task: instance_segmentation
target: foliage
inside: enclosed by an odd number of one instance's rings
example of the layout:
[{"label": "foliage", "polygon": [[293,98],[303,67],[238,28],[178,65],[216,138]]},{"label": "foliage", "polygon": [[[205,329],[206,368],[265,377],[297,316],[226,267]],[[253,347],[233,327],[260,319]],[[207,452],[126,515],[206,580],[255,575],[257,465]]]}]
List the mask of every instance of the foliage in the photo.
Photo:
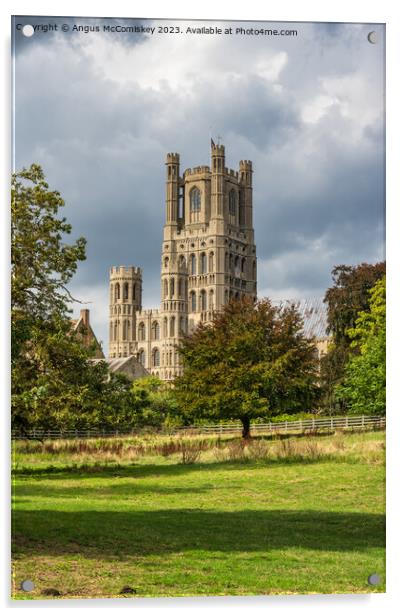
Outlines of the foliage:
[{"label": "foliage", "polygon": [[321,408],[330,413],[343,413],[347,411],[344,399],[335,395],[336,386],[342,381],[345,373],[345,366],[351,353],[356,355],[357,351],[351,343],[350,331],[354,326],[360,312],[367,310],[369,306],[370,290],[385,274],[385,261],[374,264],[363,263],[356,266],[340,265],[333,268],[332,273],[333,286],[327,290],[324,300],[327,305],[328,332],[332,340],[327,354],[322,357],[320,366]]},{"label": "foliage", "polygon": [[177,416],[178,414],[178,406],[171,387],[153,375],[151,375],[137,380],[132,383],[132,389],[133,395],[138,407],[141,409],[137,417],[137,425],[159,428],[164,427],[168,428],[180,425],[180,421]]},{"label": "foliage", "polygon": [[333,268],[332,273],[333,286],[327,290],[324,300],[327,305],[328,332],[337,346],[344,345],[349,346],[351,342],[350,330],[354,325],[359,313],[369,308],[370,290],[385,274],[385,261],[374,264],[363,263],[356,266],[339,265]]},{"label": "foliage", "polygon": [[301,317],[294,306],[276,307],[266,300],[255,303],[246,299],[231,302],[220,312],[215,315],[210,326],[201,324],[192,335],[186,337],[180,346],[179,351],[183,362],[184,374],[176,380],[174,392],[184,416],[188,421],[200,417],[214,419],[240,419],[243,423],[243,436],[249,436],[250,418],[265,416],[270,417],[284,412],[295,413],[313,408],[317,394],[317,364],[315,346],[303,336]]},{"label": "foliage", "polygon": [[386,286],[385,276],[370,290],[369,309],[364,312],[360,312],[354,327],[347,331],[351,341],[351,346],[360,352],[350,357],[346,366],[344,382],[336,387],[337,397],[346,401],[350,412],[360,414],[365,413],[379,415],[385,414],[386,402]]},{"label": "foliage", "polygon": [[67,244],[63,238],[71,232],[71,225],[67,223],[65,218],[58,218],[59,209],[65,205],[58,191],[50,191],[42,170],[39,165],[34,164],[29,168],[12,175],[11,206],[11,257],[12,263],[11,284],[12,334],[12,359],[17,361],[23,351],[24,343],[31,338],[31,328],[40,322],[42,327],[55,317],[64,317],[68,309],[68,302],[72,299],[66,286],[77,269],[77,262],[85,259],[85,238],[79,237],[74,244]]},{"label": "foliage", "polygon": [[76,271],[78,262],[85,259],[85,239],[81,237],[72,244],[67,244],[64,239],[71,231],[71,225],[59,216],[59,209],[65,205],[58,191],[50,191],[39,164],[12,175],[11,203],[12,293],[11,320],[12,342],[12,426],[23,431],[31,427],[67,429],[131,424],[136,410],[128,379],[118,375],[109,375],[105,362],[94,365],[89,360],[93,349],[84,347],[78,334],[73,332],[69,316],[71,296],[66,286]]}]

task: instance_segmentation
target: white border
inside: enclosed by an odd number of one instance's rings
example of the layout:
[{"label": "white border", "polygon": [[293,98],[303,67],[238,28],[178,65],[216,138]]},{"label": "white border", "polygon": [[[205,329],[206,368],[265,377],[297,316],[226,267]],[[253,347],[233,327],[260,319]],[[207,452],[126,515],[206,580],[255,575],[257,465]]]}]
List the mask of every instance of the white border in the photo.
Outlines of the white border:
[{"label": "white border", "polygon": [[249,606],[256,613],[296,610],[300,614],[332,613],[377,614],[382,610],[389,611],[398,605],[401,567],[401,491],[400,487],[402,410],[398,388],[398,352],[402,347],[400,305],[401,299],[400,266],[401,252],[398,246],[402,228],[402,205],[400,145],[402,141],[400,116],[402,108],[401,99],[402,18],[398,3],[391,0],[337,0],[330,3],[319,0],[283,0],[274,4],[253,0],[236,4],[225,0],[206,0],[187,2],[154,0],[152,4],[115,0],[107,4],[104,0],[94,3],[88,0],[32,1],[7,0],[1,5],[2,77],[1,118],[2,134],[7,136],[0,151],[3,180],[3,205],[0,224],[1,241],[0,295],[3,301],[0,337],[2,348],[0,371],[3,396],[2,415],[2,495],[7,494],[9,483],[8,401],[5,393],[8,388],[9,373],[7,352],[8,328],[8,220],[10,153],[10,14],[31,15],[101,16],[217,19],[236,19],[284,21],[318,21],[385,22],[387,30],[387,194],[388,354],[387,519],[387,593],[383,595],[351,595],[232,598],[165,599],[157,600],[92,600],[32,602],[12,602],[8,599],[9,589],[9,503],[3,497],[1,514],[4,530],[0,580],[1,586],[0,594],[3,607],[19,611],[29,609],[34,611],[57,608],[72,610],[77,614],[89,609],[104,609],[108,611],[125,608],[148,613],[164,611],[167,615],[185,611],[199,612],[206,609],[239,613]]}]

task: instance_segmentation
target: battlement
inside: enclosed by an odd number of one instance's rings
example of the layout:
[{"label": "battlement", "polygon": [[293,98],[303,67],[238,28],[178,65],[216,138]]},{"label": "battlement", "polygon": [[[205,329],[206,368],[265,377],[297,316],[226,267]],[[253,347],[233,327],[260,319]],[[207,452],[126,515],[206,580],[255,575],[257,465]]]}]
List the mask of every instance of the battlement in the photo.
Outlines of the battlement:
[{"label": "battlement", "polygon": [[232,169],[227,169],[229,168],[225,167],[225,174],[230,177],[232,177],[238,179],[239,173],[239,172]]},{"label": "battlement", "polygon": [[213,157],[216,156],[224,157],[225,155],[225,147],[224,145],[216,144],[212,144],[211,147],[211,153]]},{"label": "battlement", "polygon": [[177,153],[168,153],[166,156],[166,164],[179,164],[180,162],[180,155]]},{"label": "battlement", "polygon": [[134,278],[142,277],[142,270],[140,267],[132,266],[112,266],[110,269],[110,279],[113,279],[123,277],[130,278],[130,277]]},{"label": "battlement", "polygon": [[183,177],[187,178],[192,175],[209,174],[211,173],[210,168],[208,165],[201,165],[203,166],[198,166],[193,168],[189,168],[184,171]]},{"label": "battlement", "polygon": [[240,170],[245,170],[252,171],[252,161],[248,160],[242,160],[239,162],[239,166]]},{"label": "battlement", "polygon": [[160,315],[160,309],[156,309],[152,308],[153,309],[146,309],[138,311],[136,311],[137,318],[144,318],[144,319],[150,316],[159,317]]}]

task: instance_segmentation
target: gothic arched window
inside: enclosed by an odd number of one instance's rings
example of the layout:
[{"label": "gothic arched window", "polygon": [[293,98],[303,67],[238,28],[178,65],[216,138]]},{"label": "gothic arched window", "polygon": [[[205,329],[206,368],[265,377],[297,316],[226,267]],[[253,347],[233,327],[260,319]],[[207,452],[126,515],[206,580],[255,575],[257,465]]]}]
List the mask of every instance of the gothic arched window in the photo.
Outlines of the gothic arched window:
[{"label": "gothic arched window", "polygon": [[214,292],[212,288],[209,292],[209,309],[212,310],[213,310],[214,306]]},{"label": "gothic arched window", "polygon": [[190,258],[190,267],[191,275],[195,275],[196,273],[196,258],[194,254],[192,254]]},{"label": "gothic arched window", "polygon": [[164,318],[163,333],[164,337],[167,337],[168,333],[168,322],[167,317]]},{"label": "gothic arched window", "polygon": [[155,320],[152,324],[152,339],[154,340],[158,340],[160,336],[160,327],[158,322],[156,321]]},{"label": "gothic arched window", "polygon": [[234,189],[231,189],[229,193],[229,214],[231,218],[235,218],[236,216],[236,193]]},{"label": "gothic arched window", "polygon": [[160,365],[160,352],[158,348],[154,348],[152,352],[152,366],[155,367],[159,367]]},{"label": "gothic arched window", "polygon": [[166,278],[164,281],[164,297],[167,298],[168,296],[168,281]]},{"label": "gothic arched window", "polygon": [[138,354],[138,360],[140,364],[144,366],[145,364],[145,351],[142,349],[141,349]]},{"label": "gothic arched window", "polygon": [[201,193],[200,191],[197,187],[193,187],[190,192],[190,211],[193,212],[199,212],[201,208]]},{"label": "gothic arched window", "polygon": [[121,299],[120,298],[120,284],[118,283],[116,283],[115,288],[115,300]]},{"label": "gothic arched window", "polygon": [[134,282],[132,289],[132,297],[133,301],[136,300],[136,285]]},{"label": "gothic arched window", "polygon": [[178,294],[179,298],[182,298],[183,296],[183,292],[184,282],[182,278],[179,278],[178,287]]},{"label": "gothic arched window", "polygon": [[142,322],[141,322],[138,327],[138,340],[140,341],[144,341],[145,339],[145,324]]},{"label": "gothic arched window", "polygon": [[124,300],[128,300],[128,292],[129,286],[127,282],[123,284],[123,298]]},{"label": "gothic arched window", "polygon": [[205,253],[202,253],[200,257],[200,273],[202,274],[206,274],[207,270],[207,258]]},{"label": "gothic arched window", "polygon": [[235,277],[239,277],[240,275],[240,257],[238,256],[236,256],[234,261],[235,273]]},{"label": "gothic arched window", "polygon": [[204,290],[202,290],[200,294],[201,311],[205,311],[207,308],[206,291]]},{"label": "gothic arched window", "polygon": [[209,268],[209,273],[212,273],[214,270],[214,254],[215,253],[211,252],[209,254],[209,265],[208,270]]},{"label": "gothic arched window", "polygon": [[170,281],[170,297],[173,298],[175,290],[175,282],[174,278],[171,278]]},{"label": "gothic arched window", "polygon": [[170,337],[174,337],[175,335],[175,318],[173,315],[170,319]]},{"label": "gothic arched window", "polygon": [[192,312],[196,312],[196,295],[194,291],[191,291],[190,296],[190,302],[191,310]]}]

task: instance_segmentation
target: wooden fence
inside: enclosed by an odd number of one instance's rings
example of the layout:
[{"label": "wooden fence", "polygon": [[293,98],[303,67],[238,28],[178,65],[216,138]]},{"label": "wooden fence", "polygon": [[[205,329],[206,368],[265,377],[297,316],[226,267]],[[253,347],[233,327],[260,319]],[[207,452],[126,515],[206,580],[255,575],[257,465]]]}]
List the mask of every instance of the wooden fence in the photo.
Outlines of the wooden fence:
[{"label": "wooden fence", "polygon": [[[150,432],[168,435],[191,435],[204,434],[217,435],[230,434],[234,435],[241,434],[242,426],[240,422],[183,427],[170,430],[159,430],[150,428],[146,429],[132,430],[117,429],[113,430],[92,429],[80,430],[47,430],[33,429],[25,433],[12,431],[12,440],[28,439],[33,440],[56,439],[75,439],[126,436],[136,436]],[[270,434],[274,433],[283,434],[340,430],[362,430],[385,429],[386,422],[385,417],[369,416],[334,417],[320,417],[308,419],[278,422],[256,423],[251,423],[251,434]]]}]

